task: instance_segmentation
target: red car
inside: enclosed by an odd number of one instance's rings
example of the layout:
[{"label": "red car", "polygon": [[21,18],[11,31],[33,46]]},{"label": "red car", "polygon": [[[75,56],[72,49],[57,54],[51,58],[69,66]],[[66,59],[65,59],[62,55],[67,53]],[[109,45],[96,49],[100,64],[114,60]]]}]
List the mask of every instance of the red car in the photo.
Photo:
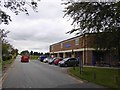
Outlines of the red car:
[{"label": "red car", "polygon": [[54,63],[56,65],[58,65],[59,61],[62,61],[62,58],[59,58],[55,60]]},{"label": "red car", "polygon": [[29,62],[29,56],[25,55],[24,54],[21,58],[21,62]]}]

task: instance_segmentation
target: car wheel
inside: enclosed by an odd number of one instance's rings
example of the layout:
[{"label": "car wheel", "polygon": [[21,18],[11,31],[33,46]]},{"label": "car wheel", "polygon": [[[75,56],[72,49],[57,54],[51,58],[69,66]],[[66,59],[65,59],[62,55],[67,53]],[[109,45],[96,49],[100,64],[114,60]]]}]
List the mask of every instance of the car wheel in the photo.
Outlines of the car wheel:
[{"label": "car wheel", "polygon": [[65,64],[65,68],[66,67],[69,65]]},{"label": "car wheel", "polygon": [[62,65],[58,64],[59,67],[62,67],[60,66]]}]

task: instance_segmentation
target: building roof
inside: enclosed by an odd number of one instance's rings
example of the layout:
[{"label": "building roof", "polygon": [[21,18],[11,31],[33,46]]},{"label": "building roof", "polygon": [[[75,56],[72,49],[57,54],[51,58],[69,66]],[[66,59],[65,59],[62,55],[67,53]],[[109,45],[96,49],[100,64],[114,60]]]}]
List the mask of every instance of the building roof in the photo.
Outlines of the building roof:
[{"label": "building roof", "polygon": [[79,35],[68,39],[64,40],[61,41],[50,45],[50,46],[61,43],[66,41],[71,40],[78,37],[83,37],[85,35],[89,35],[93,34],[92,35],[97,33],[87,33],[85,34]]}]

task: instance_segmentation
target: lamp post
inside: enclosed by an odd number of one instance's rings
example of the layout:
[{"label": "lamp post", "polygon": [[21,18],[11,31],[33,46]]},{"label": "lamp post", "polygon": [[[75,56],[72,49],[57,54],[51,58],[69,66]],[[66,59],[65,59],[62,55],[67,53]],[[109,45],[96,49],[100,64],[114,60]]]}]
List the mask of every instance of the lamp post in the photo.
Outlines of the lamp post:
[{"label": "lamp post", "polygon": [[0,35],[0,62],[2,62],[2,40]]}]

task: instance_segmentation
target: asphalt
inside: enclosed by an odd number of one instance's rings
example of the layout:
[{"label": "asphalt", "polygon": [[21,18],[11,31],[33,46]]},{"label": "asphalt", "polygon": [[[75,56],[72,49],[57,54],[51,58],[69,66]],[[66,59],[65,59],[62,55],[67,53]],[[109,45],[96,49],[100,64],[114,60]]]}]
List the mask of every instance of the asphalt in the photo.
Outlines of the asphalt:
[{"label": "asphalt", "polygon": [[85,82],[81,80],[79,80],[71,76],[67,73],[67,68],[63,67],[59,67],[54,65],[50,65],[46,63],[43,63],[39,61],[34,60],[33,62],[33,60],[28,63],[21,63],[20,60],[20,56],[18,56],[14,62],[5,74],[4,77],[2,85],[2,88],[105,88],[105,87],[94,84],[89,82]]}]

